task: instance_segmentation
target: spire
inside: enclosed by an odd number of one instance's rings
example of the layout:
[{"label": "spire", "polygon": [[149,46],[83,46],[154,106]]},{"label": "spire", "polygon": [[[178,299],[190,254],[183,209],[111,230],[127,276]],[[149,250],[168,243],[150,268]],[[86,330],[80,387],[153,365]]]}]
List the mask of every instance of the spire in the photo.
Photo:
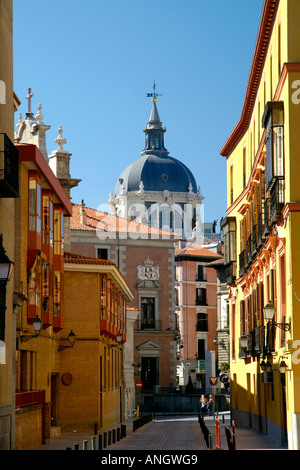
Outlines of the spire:
[{"label": "spire", "polygon": [[147,124],[146,128],[143,129],[146,135],[146,143],[145,148],[141,154],[149,154],[168,155],[169,153],[164,146],[164,133],[167,129],[162,127],[162,123],[160,119],[157,107],[157,97],[162,95],[155,92],[156,86],[155,81],[154,81],[152,93],[146,93],[147,97],[151,97],[151,100],[153,104],[149,120]]}]

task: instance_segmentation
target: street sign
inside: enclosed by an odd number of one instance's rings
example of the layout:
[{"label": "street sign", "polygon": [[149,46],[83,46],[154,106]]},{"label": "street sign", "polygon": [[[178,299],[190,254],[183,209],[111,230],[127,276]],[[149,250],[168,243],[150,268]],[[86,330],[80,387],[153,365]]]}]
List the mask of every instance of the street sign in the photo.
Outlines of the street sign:
[{"label": "street sign", "polygon": [[211,385],[215,386],[218,380],[218,377],[209,377],[209,379],[211,383]]},{"label": "street sign", "polygon": [[135,387],[138,389],[142,388],[143,385],[142,382],[138,381],[135,383]]},{"label": "street sign", "polygon": [[220,380],[223,384],[228,383],[229,379],[229,375],[227,374],[221,374],[220,376]]}]

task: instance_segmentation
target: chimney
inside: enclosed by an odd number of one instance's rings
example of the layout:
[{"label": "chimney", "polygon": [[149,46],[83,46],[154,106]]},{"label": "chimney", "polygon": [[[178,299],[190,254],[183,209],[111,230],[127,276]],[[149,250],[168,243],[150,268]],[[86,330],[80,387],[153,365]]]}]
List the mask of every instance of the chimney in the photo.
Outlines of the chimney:
[{"label": "chimney", "polygon": [[80,223],[84,225],[86,224],[86,216],[85,205],[84,200],[82,200],[80,206]]}]

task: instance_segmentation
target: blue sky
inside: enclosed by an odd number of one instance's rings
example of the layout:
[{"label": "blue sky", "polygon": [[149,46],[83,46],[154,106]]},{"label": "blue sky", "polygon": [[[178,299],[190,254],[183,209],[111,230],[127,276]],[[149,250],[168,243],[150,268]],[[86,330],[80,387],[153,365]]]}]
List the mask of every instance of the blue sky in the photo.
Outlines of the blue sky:
[{"label": "blue sky", "polygon": [[204,197],[204,221],[220,220],[226,212],[226,159],[220,156],[220,150],[240,117],[264,0],[184,0],[88,0],[84,2],[77,0],[14,0],[14,89],[21,102],[19,110],[24,116],[27,111],[26,91],[31,87],[33,93],[32,110],[36,115],[38,103],[42,104],[44,123],[52,127],[47,133],[47,149],[49,153],[56,148],[57,127],[61,125],[67,142],[65,149],[71,152],[71,176],[83,180],[72,192],[72,201],[78,203],[83,199],[87,206],[94,208],[103,207],[124,168],[139,156],[144,147],[143,128],[149,119],[152,103],[145,93],[152,92],[153,80],[157,84],[156,92],[161,93],[157,105],[161,120],[166,128],[165,145],[171,155],[185,163],[193,173]]}]

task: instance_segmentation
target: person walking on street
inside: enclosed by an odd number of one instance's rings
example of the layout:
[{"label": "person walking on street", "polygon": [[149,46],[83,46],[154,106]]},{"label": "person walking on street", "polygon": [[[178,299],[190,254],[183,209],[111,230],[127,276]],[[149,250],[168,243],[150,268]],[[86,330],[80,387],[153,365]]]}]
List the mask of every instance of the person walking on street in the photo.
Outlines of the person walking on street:
[{"label": "person walking on street", "polygon": [[211,395],[210,393],[209,398],[207,405],[207,410],[209,415],[212,416],[213,408],[213,404],[214,402],[212,393]]},{"label": "person walking on street", "polygon": [[201,395],[200,402],[201,415],[203,418],[206,413],[207,409],[207,400],[205,396],[206,395]]}]

